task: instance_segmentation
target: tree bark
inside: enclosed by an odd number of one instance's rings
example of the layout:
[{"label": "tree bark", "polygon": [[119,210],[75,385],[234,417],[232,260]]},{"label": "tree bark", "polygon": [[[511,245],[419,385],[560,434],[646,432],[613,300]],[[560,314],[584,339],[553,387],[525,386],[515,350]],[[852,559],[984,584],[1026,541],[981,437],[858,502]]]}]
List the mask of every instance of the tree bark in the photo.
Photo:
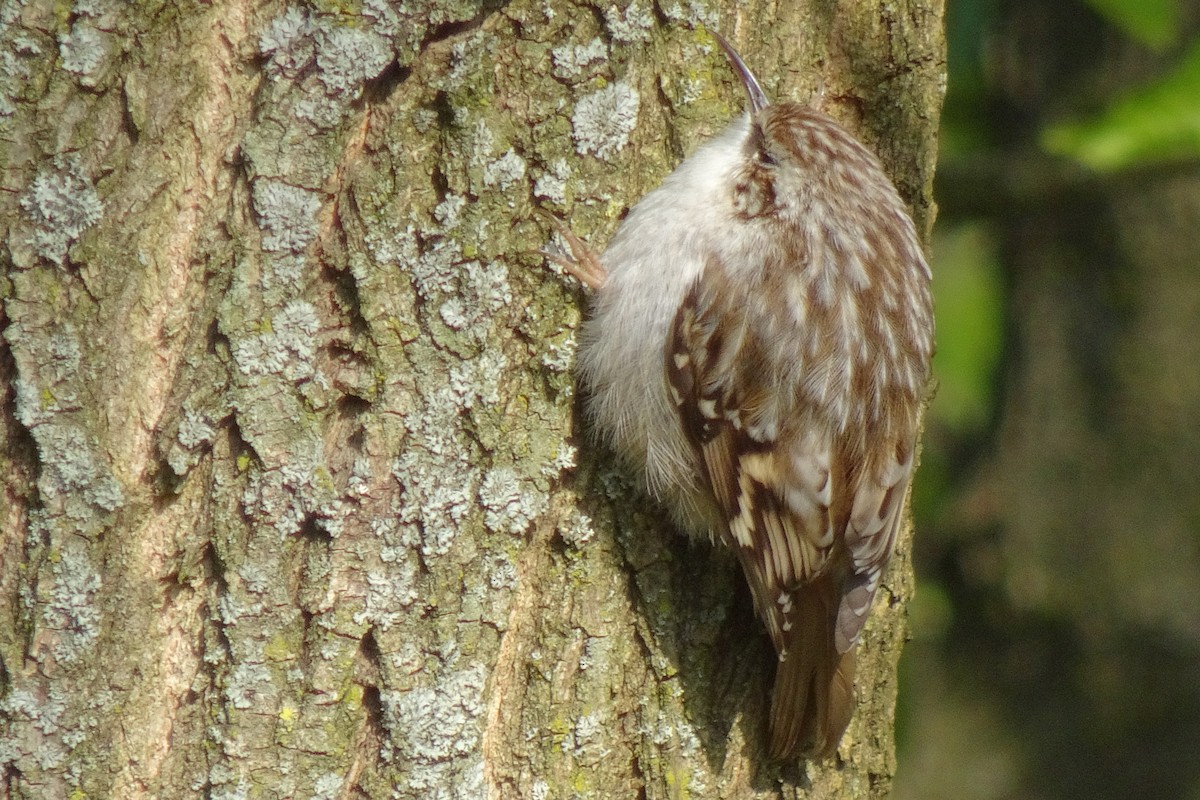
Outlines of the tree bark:
[{"label": "tree bark", "polygon": [[776,96],[814,97],[881,154],[926,231],[944,66],[940,1],[710,6],[443,3],[404,10],[383,0],[309,6],[235,2],[79,3],[65,16],[59,3],[10,1],[0,11],[5,267],[0,368],[3,387],[0,613],[0,797],[885,797],[891,780],[895,671],[912,584],[906,535],[865,637],[858,681],[860,709],[835,762],[781,767],[764,758],[764,713],[773,660],[732,561],[724,553],[685,542],[576,427],[571,362],[583,296],[545,270],[538,252],[549,232],[533,207],[554,208],[599,246],[628,207],[743,107],[739,87],[702,25],[731,35]]}]

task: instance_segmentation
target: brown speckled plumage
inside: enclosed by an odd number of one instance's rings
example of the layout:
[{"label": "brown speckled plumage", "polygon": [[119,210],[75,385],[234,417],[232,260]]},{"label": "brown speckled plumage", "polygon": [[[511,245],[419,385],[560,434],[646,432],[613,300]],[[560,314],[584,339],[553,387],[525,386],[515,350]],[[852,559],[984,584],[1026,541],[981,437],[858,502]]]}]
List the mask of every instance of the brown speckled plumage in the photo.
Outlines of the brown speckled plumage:
[{"label": "brown speckled plumage", "polygon": [[906,208],[876,157],[827,115],[791,102],[769,103],[736,54],[725,45],[751,95],[751,115],[699,150],[633,209],[602,258],[577,272],[597,289],[593,313],[583,330],[579,356],[592,416],[599,431],[646,476],[648,486],[693,533],[715,535],[735,550],[779,659],[771,712],[770,750],[775,757],[825,757],[834,753],[852,715],[855,650],[884,569],[893,552],[911,474],[933,343],[930,273]]}]

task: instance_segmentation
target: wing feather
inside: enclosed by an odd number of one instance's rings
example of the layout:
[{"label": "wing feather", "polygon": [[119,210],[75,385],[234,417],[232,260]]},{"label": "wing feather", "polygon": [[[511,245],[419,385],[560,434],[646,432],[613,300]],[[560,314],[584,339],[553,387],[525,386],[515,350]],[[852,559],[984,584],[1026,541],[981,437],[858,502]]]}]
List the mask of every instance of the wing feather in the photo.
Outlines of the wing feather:
[{"label": "wing feather", "polygon": [[[831,490],[827,465],[831,457],[832,442],[809,436],[805,443],[819,449],[800,458],[806,468],[796,469],[793,455],[782,451],[765,434],[778,432],[780,420],[770,418],[789,409],[769,399],[778,390],[769,364],[764,364],[762,343],[755,341],[753,332],[734,322],[746,315],[733,313],[729,298],[738,296],[716,270],[695,285],[677,314],[666,360],[670,381],[687,437],[697,449],[705,480],[726,517],[728,542],[739,556],[757,608],[779,653],[787,650],[785,633],[790,629],[794,605],[784,600],[827,568],[834,541],[829,527]],[[744,423],[753,416],[753,427]]]},{"label": "wing feather", "polygon": [[[912,466],[913,441],[898,441],[892,460],[877,464],[864,457],[865,444],[829,422],[817,407],[831,378],[826,372],[841,369],[818,359],[809,373],[769,361],[770,335],[747,325],[746,288],[738,289],[714,259],[678,309],[666,355],[668,376],[685,434],[696,450],[703,479],[726,518],[725,538],[740,560],[759,614],[781,659],[772,708],[772,752],[783,757],[803,748],[825,756],[836,746],[853,710],[854,650],[895,543]],[[798,342],[796,359],[811,357]]]}]

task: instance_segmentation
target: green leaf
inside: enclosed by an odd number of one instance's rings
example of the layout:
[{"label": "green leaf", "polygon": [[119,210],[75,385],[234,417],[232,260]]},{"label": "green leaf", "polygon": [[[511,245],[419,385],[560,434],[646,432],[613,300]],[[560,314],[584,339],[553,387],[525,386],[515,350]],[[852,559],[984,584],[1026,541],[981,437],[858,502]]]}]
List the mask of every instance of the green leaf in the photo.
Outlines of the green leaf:
[{"label": "green leaf", "polygon": [[940,229],[934,240],[933,259],[935,266],[934,290],[937,325],[937,351],[934,361],[937,390],[929,411],[931,420],[962,436],[975,433],[985,426],[993,410],[995,380],[1002,347],[1002,284],[994,245],[985,225],[971,223]]},{"label": "green leaf", "polygon": [[1111,172],[1132,166],[1200,158],[1200,43],[1193,44],[1181,63],[1164,78],[1116,102],[1093,119],[1055,125],[1043,131],[1042,146],[1049,152],[1070,157],[1100,172]]},{"label": "green leaf", "polygon": [[989,427],[997,402],[997,378],[1003,346],[1003,282],[996,245],[988,226],[978,221],[938,224],[932,244],[933,282],[937,328],[937,352],[933,361],[936,389],[928,411],[919,478],[913,483],[912,510],[922,530],[927,523],[936,528],[963,478],[962,465],[957,459],[955,442],[979,441]]},{"label": "green leaf", "polygon": [[1174,0],[1087,0],[1088,4],[1101,15],[1120,28],[1129,36],[1153,48],[1160,49],[1172,43],[1178,30],[1178,3]]}]

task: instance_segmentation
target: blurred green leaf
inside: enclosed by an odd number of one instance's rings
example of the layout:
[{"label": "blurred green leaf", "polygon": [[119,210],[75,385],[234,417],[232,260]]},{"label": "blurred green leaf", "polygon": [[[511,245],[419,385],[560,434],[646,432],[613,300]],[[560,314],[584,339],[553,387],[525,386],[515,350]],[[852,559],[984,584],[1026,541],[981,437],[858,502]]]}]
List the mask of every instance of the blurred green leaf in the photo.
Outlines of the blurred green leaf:
[{"label": "blurred green leaf", "polygon": [[937,642],[943,639],[953,623],[955,609],[953,600],[943,585],[935,581],[927,581],[918,579],[917,590],[908,608],[909,626],[913,639]]},{"label": "blurred green leaf", "polygon": [[931,421],[944,426],[957,434],[969,434],[985,427],[992,412],[996,371],[1002,347],[1002,288],[994,244],[983,224],[969,223],[939,230],[933,246],[934,280],[937,326],[937,351],[934,362],[937,390],[929,411]]},{"label": "blurred green leaf", "polygon": [[1100,172],[1110,172],[1137,165],[1196,158],[1200,155],[1200,43],[1195,43],[1178,67],[1162,79],[1120,100],[1093,119],[1056,125],[1044,131],[1041,144],[1047,151],[1075,159]]},{"label": "blurred green leaf", "polygon": [[1178,3],[1174,0],[1087,0],[1089,5],[1112,23],[1118,26],[1129,36],[1151,47],[1162,48],[1173,42],[1178,28]]}]

